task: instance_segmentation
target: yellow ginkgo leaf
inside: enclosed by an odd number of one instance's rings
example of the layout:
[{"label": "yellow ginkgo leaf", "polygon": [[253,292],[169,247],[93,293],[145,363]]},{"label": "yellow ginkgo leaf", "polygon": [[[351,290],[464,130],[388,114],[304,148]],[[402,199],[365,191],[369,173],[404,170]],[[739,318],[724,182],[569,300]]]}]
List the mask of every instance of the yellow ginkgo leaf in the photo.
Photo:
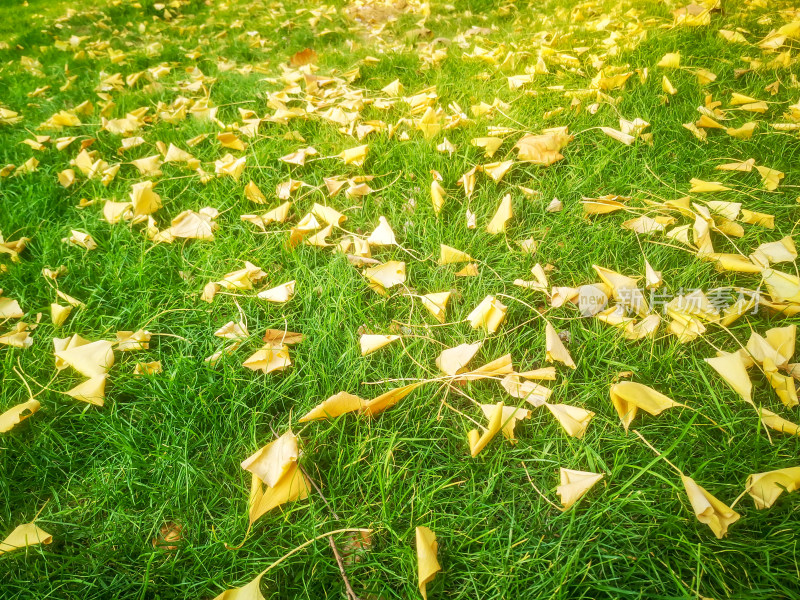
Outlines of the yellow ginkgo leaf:
[{"label": "yellow ginkgo leaf", "polygon": [[347,216],[335,210],[334,208],[315,203],[311,209],[311,213],[321,220],[333,226],[338,226],[347,220]]},{"label": "yellow ginkgo leaf", "polygon": [[128,351],[133,351],[149,349],[149,344],[152,334],[148,331],[140,329],[136,331],[120,331],[116,332],[116,349],[123,352]]},{"label": "yellow ginkgo leaf", "polygon": [[386,289],[402,284],[406,281],[406,267],[405,262],[397,261],[388,261],[388,262],[364,269],[363,274],[372,289],[382,295],[386,295]]},{"label": "yellow ginkgo leaf", "polygon": [[480,367],[466,372],[463,376],[458,378],[459,381],[471,381],[491,377],[493,378],[513,374],[513,366],[510,354],[506,354]]},{"label": "yellow ginkgo leaf", "polygon": [[61,241],[67,242],[80,247],[88,251],[95,249],[97,245],[93,237],[88,233],[75,230],[71,230],[69,238],[65,238]]},{"label": "yellow ginkgo leaf", "polygon": [[753,211],[746,209],[742,209],[741,214],[741,221],[748,224],[755,225],[771,229],[774,229],[775,225],[775,219],[774,215]]},{"label": "yellow ginkgo leaf", "polygon": [[265,374],[275,371],[286,370],[292,363],[289,354],[288,346],[267,344],[245,360],[243,366],[254,371],[260,370]]},{"label": "yellow ginkgo leaf", "polygon": [[645,258],[645,285],[646,289],[654,290],[658,288],[663,284],[662,273],[653,269],[649,262]]},{"label": "yellow ginkgo leaf", "polygon": [[518,373],[517,374],[518,376],[525,379],[538,380],[547,380],[554,381],[556,378],[556,371],[555,367],[545,367],[537,369]]},{"label": "yellow ginkgo leaf", "polygon": [[17,300],[15,300],[8,298],[0,297],[0,319],[17,319],[22,318],[24,314]]},{"label": "yellow ginkgo leaf", "polygon": [[370,246],[392,246],[397,245],[395,235],[391,227],[385,217],[381,216],[379,218],[379,224],[366,240]]},{"label": "yellow ginkgo leaf", "polygon": [[444,265],[462,262],[469,262],[475,259],[466,253],[446,245],[440,243],[440,257],[438,263],[440,265]]},{"label": "yellow ginkgo leaf", "polygon": [[507,161],[498,162],[486,164],[481,167],[484,173],[497,183],[499,183],[510,169],[513,165],[514,161],[512,159]]},{"label": "yellow ginkgo leaf", "polygon": [[0,415],[0,433],[5,433],[9,431],[14,427],[37,412],[41,406],[39,400],[31,399],[27,401],[11,407]]},{"label": "yellow ginkgo leaf", "polygon": [[762,178],[762,183],[767,190],[772,191],[776,190],[781,181],[785,175],[783,172],[763,166],[755,166]]},{"label": "yellow ginkgo leaf", "polygon": [[733,353],[722,353],[720,356],[704,359],[728,384],[733,390],[740,394],[745,401],[752,404],[752,383],[739,353],[735,352]]},{"label": "yellow ginkgo leaf", "polygon": [[763,423],[767,426],[777,431],[791,435],[800,436],[800,426],[787,420],[768,410],[760,407],[759,414]]},{"label": "yellow ginkgo leaf", "polygon": [[256,297],[273,303],[286,303],[294,297],[295,291],[296,281],[293,280],[280,285],[258,293]]},{"label": "yellow ginkgo leaf", "polygon": [[680,67],[680,58],[681,60],[680,52],[666,53],[657,64],[658,67],[676,69]]},{"label": "yellow ginkgo leaf", "polygon": [[400,335],[385,335],[363,334],[360,337],[359,342],[362,356],[372,353],[396,340],[400,339]]},{"label": "yellow ginkgo leaf", "polygon": [[666,93],[670,95],[676,95],[678,91],[677,89],[671,82],[665,74],[662,78],[662,90]]},{"label": "yellow ginkgo leaf", "polygon": [[153,361],[149,362],[139,362],[135,364],[133,374],[134,376],[151,375],[155,375],[163,372],[162,364],[161,361]]},{"label": "yellow ginkgo leaf", "polygon": [[796,247],[794,241],[791,236],[786,236],[780,240],[772,242],[765,242],[758,246],[754,252],[749,255],[750,260],[763,268],[767,268],[774,264],[784,262],[794,262],[798,256]]},{"label": "yellow ginkgo leaf", "polygon": [[104,406],[105,390],[107,375],[104,374],[93,377],[69,390],[64,393],[78,400],[101,407]]},{"label": "yellow ginkgo leaf", "polygon": [[352,164],[358,166],[363,166],[368,150],[369,150],[368,145],[363,145],[345,150],[338,156],[343,160],[345,164]]},{"label": "yellow ginkgo leaf", "polygon": [[266,198],[262,192],[255,183],[252,179],[244,188],[245,197],[252,202],[259,204],[266,204],[267,202]]},{"label": "yellow ginkgo leaf", "polygon": [[545,405],[556,418],[569,436],[579,439],[583,438],[589,423],[595,415],[595,413],[576,406],[572,406],[563,404],[553,404],[545,403]]},{"label": "yellow ginkgo leaf", "polygon": [[797,490],[800,486],[800,466],[781,469],[749,475],[746,484],[746,491],[753,499],[757,509],[765,509],[771,507],[781,494],[785,491],[790,493]]},{"label": "yellow ginkgo leaf", "polygon": [[510,373],[505,376],[501,381],[502,387],[513,397],[523,399],[535,407],[540,407],[546,403],[552,393],[551,389],[531,381],[523,381],[518,374]]},{"label": "yellow ginkgo leaf", "polygon": [[466,366],[472,359],[481,347],[483,342],[478,342],[471,344],[465,343],[455,347],[446,349],[436,358],[436,366],[443,372],[448,375],[455,375],[467,371]]},{"label": "yellow ginkgo leaf", "polygon": [[544,166],[548,166],[564,158],[560,151],[574,138],[567,131],[567,127],[560,127],[546,130],[540,135],[525,134],[513,147],[518,150],[518,157],[520,161],[527,161]]},{"label": "yellow ginkgo leaf", "polygon": [[559,496],[564,510],[568,509],[584,495],[598,482],[603,479],[604,475],[596,473],[560,468],[560,485],[556,487],[556,492]]},{"label": "yellow ginkgo leaf", "polygon": [[52,540],[52,535],[41,529],[33,523],[28,523],[17,526],[0,544],[0,555],[19,549],[40,544],[49,544]]},{"label": "yellow ginkgo leaf", "polygon": [[682,475],[681,477],[687,495],[697,518],[700,522],[708,525],[718,539],[722,539],[727,533],[728,527],[739,519],[740,515],[696,483],[692,478]]},{"label": "yellow ginkgo leaf", "polygon": [[446,192],[440,183],[435,178],[431,183],[430,189],[432,202],[435,214],[438,215],[441,211],[444,205],[446,196],[447,196]]},{"label": "yellow ginkgo leaf", "polygon": [[[251,499],[250,522],[254,522],[267,512],[285,503],[303,500],[308,497],[310,486],[297,461],[291,461],[288,468],[274,487],[267,487],[260,493],[252,493]],[[260,478],[254,475],[254,483],[262,484]]]},{"label": "yellow ginkgo leaf", "polygon": [[791,408],[800,404],[793,378],[782,374],[778,372],[777,367],[771,358],[765,357],[762,363],[765,376],[768,381],[773,388],[780,399],[787,408]]},{"label": "yellow ginkgo leaf", "polygon": [[503,410],[504,404],[500,402],[495,405],[490,407],[489,411],[483,410],[489,422],[486,430],[482,434],[476,429],[468,431],[468,438],[471,456],[476,457],[497,434],[502,429],[503,419]]},{"label": "yellow ginkgo leaf", "polygon": [[800,277],[770,268],[762,270],[762,278],[773,300],[787,302],[800,303]]},{"label": "yellow ginkgo leaf", "polygon": [[744,124],[738,128],[731,128],[733,127],[726,128],[726,133],[732,137],[743,140],[747,140],[751,139],[758,125],[756,122],[749,122]]},{"label": "yellow ginkgo leaf", "polygon": [[380,90],[389,96],[393,97],[397,97],[403,94],[404,87],[402,83],[397,78],[395,80]]},{"label": "yellow ginkgo leaf", "polygon": [[479,273],[478,269],[478,265],[475,263],[469,263],[459,270],[453,274],[457,277],[477,277]]},{"label": "yellow ginkgo leaf", "polygon": [[645,385],[629,381],[622,381],[611,386],[609,393],[612,402],[626,431],[640,409],[654,416],[669,408],[682,405],[672,400],[666,396]]},{"label": "yellow ginkgo leaf", "polygon": [[510,194],[506,194],[502,199],[495,214],[487,226],[486,231],[491,234],[497,234],[505,231],[507,221],[511,219],[513,215],[512,200]]},{"label": "yellow ginkgo leaf", "polygon": [[265,600],[265,599],[260,590],[261,580],[264,573],[261,573],[248,583],[241,587],[226,590],[214,598],[214,600]]},{"label": "yellow ginkgo leaf", "polygon": [[423,600],[427,600],[427,584],[431,582],[435,576],[441,569],[437,557],[438,545],[436,540],[436,536],[428,527],[422,526],[418,526],[415,531],[417,556],[418,562],[418,586]]},{"label": "yellow ginkgo leaf", "polygon": [[642,291],[638,288],[636,279],[621,274],[606,268],[594,264],[593,267],[603,282],[610,287],[614,298],[622,305],[642,317],[646,317],[650,311],[645,297]]},{"label": "yellow ginkgo leaf", "polygon": [[478,138],[475,138],[470,141],[472,145],[479,148],[483,148],[485,152],[485,156],[491,158],[503,143],[502,138],[494,137],[482,137]]},{"label": "yellow ginkgo leaf", "polygon": [[546,361],[551,362],[558,361],[571,368],[576,370],[576,365],[565,346],[563,344],[558,334],[549,322],[546,323]]},{"label": "yellow ginkgo leaf", "polygon": [[483,328],[489,333],[495,333],[504,320],[508,308],[492,295],[488,295],[468,316],[467,319],[470,323],[473,329]]},{"label": "yellow ginkgo leaf", "polygon": [[152,236],[153,241],[159,243],[171,243],[177,238],[214,241],[214,232],[217,228],[217,224],[214,219],[220,214],[216,209],[206,207],[199,211],[187,210],[182,212],[172,219],[170,227],[156,233]]},{"label": "yellow ginkgo leaf", "polygon": [[262,447],[242,462],[241,467],[255,475],[270,487],[275,487],[278,483],[292,468],[297,461],[298,455],[297,437],[289,430],[277,439]]},{"label": "yellow ginkgo leaf", "polygon": [[626,145],[630,145],[634,143],[636,139],[633,135],[628,134],[610,127],[598,127],[602,132],[608,136]]},{"label": "yellow ginkgo leaf", "polygon": [[162,207],[161,197],[153,191],[153,181],[145,181],[133,184],[130,199],[134,217],[142,215],[150,215]]},{"label": "yellow ginkgo leaf", "polygon": [[77,371],[90,378],[105,375],[115,361],[112,342],[101,340],[96,342],[86,343],[81,345],[69,346],[62,350],[57,350],[54,355],[65,365],[71,366]]},{"label": "yellow ginkgo leaf", "polygon": [[375,398],[364,403],[362,411],[369,417],[374,417],[393,406],[423,384],[423,382],[418,382],[393,389]]},{"label": "yellow ginkgo leaf", "polygon": [[452,292],[446,292],[433,293],[420,296],[420,300],[425,308],[441,323],[445,323],[445,315],[446,307]]},{"label": "yellow ginkgo leaf", "polygon": [[299,419],[299,422],[303,423],[314,420],[323,419],[330,419],[348,413],[362,410],[365,403],[360,397],[342,391],[325,400]]},{"label": "yellow ginkgo leaf", "polygon": [[731,189],[718,182],[705,181],[700,179],[692,178],[690,181],[691,186],[689,192],[692,193],[700,193],[717,192],[730,191]]},{"label": "yellow ginkgo leaf", "polygon": [[[516,439],[514,433],[515,426],[518,421],[530,418],[532,411],[525,409],[512,406],[503,406],[502,411],[502,432],[505,438],[509,440],[512,444],[516,443]],[[490,419],[496,414],[496,405],[490,404],[481,404],[480,407],[486,418]]]},{"label": "yellow ginkgo leaf", "polygon": [[58,328],[65,322],[71,312],[73,308],[72,306],[63,306],[56,303],[51,303],[50,307],[51,309],[51,319],[53,323],[54,327]]},{"label": "yellow ginkgo leaf", "polygon": [[327,239],[332,233],[333,229],[333,225],[327,225],[327,226],[315,234],[311,236],[304,240],[304,243],[307,245],[319,247],[327,247],[333,244],[327,243]]}]

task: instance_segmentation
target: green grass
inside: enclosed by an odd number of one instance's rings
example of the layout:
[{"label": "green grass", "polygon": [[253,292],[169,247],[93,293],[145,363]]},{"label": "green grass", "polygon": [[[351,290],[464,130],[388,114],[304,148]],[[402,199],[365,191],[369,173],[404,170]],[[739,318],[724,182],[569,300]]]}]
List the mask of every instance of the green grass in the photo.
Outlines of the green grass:
[{"label": "green grass", "polygon": [[[453,289],[448,321],[461,321],[488,293],[504,293],[547,311],[547,299],[512,286],[536,263],[553,265],[551,284],[569,286],[596,281],[593,263],[635,276],[644,272],[642,249],[672,291],[731,285],[757,288],[759,276],[719,273],[683,249],[651,243],[620,227],[622,215],[584,219],[580,197],[615,194],[662,201],[687,194],[691,177],[728,183],[747,192],[718,196],[776,216],[774,231],[745,225],[744,251],[796,232],[799,138],[768,128],[799,95],[790,70],[766,69],[734,77],[761,50],[724,42],[715,31],[743,26],[756,41],[786,21],[779,8],[746,10],[729,1],[707,29],[668,28],[670,11],[656,2],[602,3],[593,19],[606,9],[615,21],[604,31],[592,31],[568,12],[573,2],[522,3],[505,17],[494,3],[465,0],[431,7],[430,37],[409,41],[404,32],[420,27],[412,14],[388,25],[380,41],[353,30],[342,6],[314,32],[294,1],[279,9],[267,2],[181,3],[167,23],[152,2],[73,4],[76,14],[63,19],[70,2],[2,2],[0,103],[26,117],[21,124],[0,127],[0,163],[21,164],[33,155],[41,161],[37,173],[0,180],[0,229],[6,239],[33,238],[19,261],[0,274],[0,289],[20,301],[29,322],[44,314],[29,350],[0,347],[0,412],[29,398],[13,367],[47,387],[40,412],[0,438],[0,538],[35,516],[54,542],[0,556],[2,598],[209,598],[252,579],[262,568],[313,536],[342,527],[373,527],[374,546],[347,573],[361,599],[417,597],[414,527],[427,525],[437,534],[442,571],[428,587],[429,598],[798,598],[798,497],[787,494],[769,510],[757,511],[747,496],[736,507],[743,517],[721,541],[695,519],[678,477],[631,433],[626,435],[607,396],[609,387],[620,370],[695,409],[638,417],[633,426],[683,470],[727,504],[742,493],[747,474],[798,465],[798,438],[774,433],[770,442],[750,409],[701,361],[718,347],[733,351],[739,345],[717,326],[687,346],[661,331],[656,341],[626,342],[614,329],[562,307],[546,314],[557,329],[569,331],[576,371],[560,368],[552,399],[596,412],[584,440],[569,438],[544,408],[517,426],[517,445],[498,439],[472,460],[465,436],[472,423],[441,406],[446,392],[429,384],[374,421],[353,415],[300,428],[295,421],[317,403],[342,389],[370,399],[394,384],[368,385],[385,379],[430,377],[442,344],[413,336],[362,359],[357,346],[360,325],[387,334],[395,320],[448,347],[486,338],[476,363],[510,352],[519,371],[545,365],[544,322],[523,303],[507,299],[508,319],[495,336],[486,336],[463,322],[439,328],[421,306],[399,293],[381,299],[340,253],[303,246],[289,251],[279,227],[262,235],[238,216],[271,208],[276,184],[290,177],[320,186],[323,176],[373,174],[376,192],[357,204],[338,196],[330,204],[348,215],[348,230],[369,233],[383,214],[414,259],[398,248],[375,252],[380,260],[406,260],[409,287],[419,294]],[[22,143],[51,114],[92,99],[101,71],[125,75],[169,61],[175,66],[160,90],[114,93],[114,117],[185,94],[174,89],[192,64],[217,79],[210,92],[223,122],[237,122],[239,106],[271,115],[265,100],[282,61],[311,44],[320,55],[320,75],[361,64],[356,86],[370,96],[398,77],[409,95],[436,84],[440,106],[510,101],[510,112],[443,133],[459,148],[451,158],[413,131],[409,142],[375,135],[364,169],[325,159],[294,168],[276,159],[309,144],[328,157],[360,143],[318,119],[292,121],[289,127],[265,123],[247,151],[248,167],[239,183],[225,177],[203,185],[179,166],[167,164],[156,188],[165,203],[155,216],[161,226],[183,210],[213,206],[221,212],[216,241],[152,245],[139,229],[101,221],[101,203],[78,210],[80,198],[123,200],[140,175],[126,164],[109,187],[82,179],[65,191],[55,179],[78,150],[35,152]],[[469,42],[536,54],[537,31],[572,33],[557,49],[590,46],[578,74],[554,67],[533,86],[538,96],[509,90],[504,77],[518,72],[463,58],[456,42],[439,68],[423,69],[414,43],[456,36],[474,26],[497,28]],[[340,519],[317,495],[265,515],[239,550],[247,525],[248,475],[238,463],[293,423],[303,442],[303,463]],[[78,333],[93,340],[145,326],[157,335],[146,352],[117,354],[103,410],[60,395],[81,379],[66,370],[53,382],[52,338]],[[480,178],[469,207],[478,215],[478,230],[465,229],[463,192],[454,184],[469,167],[509,156],[519,133],[510,136],[492,160],[468,142],[486,134],[487,124],[531,131],[566,124],[575,135],[562,161],[544,169],[518,162],[500,184]],[[651,70],[647,82],[632,81],[596,114],[569,111],[569,100],[546,86],[584,89],[595,72],[590,59],[631,6],[648,29],[647,40],[606,62]],[[284,306],[238,297],[253,339],[213,369],[202,360],[224,345],[212,332],[240,315],[232,298],[220,295],[210,307],[198,299],[204,285],[241,266],[246,259],[265,269],[267,288],[296,278],[298,295]],[[268,574],[261,589],[268,598],[342,598],[345,590],[329,547],[321,540]],[[774,102],[765,116],[736,114],[733,125],[759,120],[757,134],[745,142],[713,130],[702,144],[680,125],[694,120],[707,92],[726,104],[732,90]],[[267,327],[304,332],[286,373],[262,375],[240,367]],[[559,466],[607,475],[571,512],[559,513],[533,490],[523,464],[539,490],[555,502]],[[175,126],[159,122],[140,131],[147,143],[125,154],[124,161],[156,154],[155,141],[179,143],[217,127],[189,120]],[[59,287],[87,304],[56,331],[48,318],[54,295],[40,270],[66,265]],[[719,79],[702,89],[687,70],[668,74],[680,93],[664,104],[658,59],[679,50],[684,65],[712,69]],[[757,173],[731,175],[713,170],[719,159],[749,159],[787,173],[777,193],[763,191]],[[128,53],[126,65],[56,50],[51,42],[75,34]],[[592,128],[618,125],[618,115],[650,121],[655,143],[624,146]],[[441,242],[455,246],[482,261],[481,277],[464,279],[435,264]],[[504,193],[512,193],[515,211],[505,241],[482,230]],[[730,329],[737,340],[792,321],[764,312],[738,320]],[[95,136],[94,151],[114,163],[120,138],[89,125],[53,135]],[[150,543],[167,520],[184,524],[183,539],[174,553]],[[428,192],[431,168],[440,171],[450,198],[437,219]],[[468,393],[481,402],[514,401],[493,381],[470,383]],[[754,376],[756,401],[796,423],[760,375]],[[73,228],[91,232],[100,247],[89,253],[60,242]],[[225,152],[211,140],[191,150],[208,169]],[[265,73],[219,72],[216,57],[264,67]],[[247,202],[242,187],[252,178],[272,202],[263,208]],[[162,360],[163,375],[132,377],[134,362]],[[327,196],[314,191],[294,204],[293,221]],[[408,114],[399,106],[387,114],[367,107],[362,116],[392,123]],[[446,401],[483,423],[478,408],[451,392]],[[22,55],[40,60],[44,79],[19,67]],[[515,242],[532,236],[540,243],[534,255],[522,254]],[[260,31],[266,49],[248,48],[246,31]],[[565,202],[560,214],[544,211],[553,196]],[[289,128],[302,133],[306,144],[282,139]],[[525,199],[518,184],[542,192],[539,199]],[[149,57],[143,48],[157,40],[164,50]],[[31,99],[27,93],[49,83],[50,93]],[[783,84],[775,97],[762,90],[777,79]],[[195,64],[184,55],[199,46],[204,56]],[[560,105],[567,110],[546,122],[542,115]],[[714,237],[719,252],[733,249],[720,235]],[[62,92],[67,66],[77,80]]]}]

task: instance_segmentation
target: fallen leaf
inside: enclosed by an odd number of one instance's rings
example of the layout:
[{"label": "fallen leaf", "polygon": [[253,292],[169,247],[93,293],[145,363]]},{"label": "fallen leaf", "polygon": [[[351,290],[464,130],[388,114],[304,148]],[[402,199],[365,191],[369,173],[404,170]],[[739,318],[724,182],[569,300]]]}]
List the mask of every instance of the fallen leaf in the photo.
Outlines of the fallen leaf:
[{"label": "fallen leaf", "polygon": [[323,419],[330,419],[347,413],[361,411],[364,407],[365,401],[357,396],[342,391],[330,397],[315,407],[298,420],[302,423],[314,420]]},{"label": "fallen leaf", "polygon": [[41,529],[33,523],[28,523],[17,526],[0,544],[0,555],[19,549],[39,544],[49,544],[52,540],[52,535]]},{"label": "fallen leaf", "polygon": [[654,416],[667,409],[682,405],[672,400],[666,396],[645,385],[629,381],[622,381],[611,386],[609,393],[612,402],[626,431],[640,409]]},{"label": "fallen leaf", "polygon": [[546,361],[551,362],[558,361],[571,368],[576,370],[576,365],[565,346],[563,344],[558,334],[549,322],[547,322],[545,331],[546,335]]},{"label": "fallen leaf", "polygon": [[597,473],[566,469],[562,467],[560,470],[560,485],[555,489],[560,498],[565,511],[573,505],[584,495],[598,482],[605,476]]},{"label": "fallen leaf", "polygon": [[504,320],[506,315],[507,307],[498,300],[493,295],[489,295],[468,315],[467,319],[470,323],[473,329],[483,328],[489,333],[495,333]]},{"label": "fallen leaf", "polygon": [[265,445],[241,463],[241,467],[255,475],[270,487],[275,487],[278,483],[294,466],[298,458],[297,437],[289,430],[277,439]]},{"label": "fallen leaf", "polygon": [[0,433],[5,433],[9,431],[15,426],[31,416],[39,410],[41,405],[38,400],[30,399],[27,401],[11,407],[0,415]]},{"label": "fallen leaf", "polygon": [[753,499],[757,509],[765,509],[771,507],[783,492],[791,493],[800,487],[800,467],[792,467],[749,475],[746,484],[746,491]]},{"label": "fallen leaf", "polygon": [[503,423],[503,412],[504,404],[500,402],[495,405],[490,405],[488,412],[484,409],[484,413],[489,421],[486,431],[481,435],[477,429],[473,429],[468,432],[468,439],[471,456],[476,457],[501,430]]},{"label": "fallen leaf", "polygon": [[545,405],[556,418],[569,436],[579,439],[583,438],[589,423],[595,415],[595,413],[576,406],[561,404],[553,404],[545,403]]},{"label": "fallen leaf", "polygon": [[362,334],[359,341],[361,352],[361,356],[365,356],[387,345],[396,340],[400,339],[400,335],[382,335]]},{"label": "fallen leaf", "polygon": [[729,526],[741,518],[739,514],[698,485],[692,478],[682,475],[681,477],[687,495],[697,518],[700,522],[708,525],[719,540],[725,537]]},{"label": "fallen leaf", "polygon": [[436,540],[436,536],[429,528],[422,526],[418,526],[415,531],[418,566],[418,578],[419,582],[418,586],[423,600],[427,600],[427,584],[431,582],[435,576],[441,569],[437,557],[438,545]]}]

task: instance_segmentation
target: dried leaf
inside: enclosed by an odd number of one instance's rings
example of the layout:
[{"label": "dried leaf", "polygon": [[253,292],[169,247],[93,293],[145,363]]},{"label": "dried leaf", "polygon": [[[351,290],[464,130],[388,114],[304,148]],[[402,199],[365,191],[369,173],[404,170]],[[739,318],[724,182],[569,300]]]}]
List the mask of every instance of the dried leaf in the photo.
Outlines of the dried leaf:
[{"label": "dried leaf", "polygon": [[418,578],[419,582],[418,586],[423,600],[427,600],[427,584],[431,582],[435,576],[441,569],[437,557],[438,545],[436,540],[436,536],[429,528],[422,526],[417,526],[415,532],[418,563]]}]

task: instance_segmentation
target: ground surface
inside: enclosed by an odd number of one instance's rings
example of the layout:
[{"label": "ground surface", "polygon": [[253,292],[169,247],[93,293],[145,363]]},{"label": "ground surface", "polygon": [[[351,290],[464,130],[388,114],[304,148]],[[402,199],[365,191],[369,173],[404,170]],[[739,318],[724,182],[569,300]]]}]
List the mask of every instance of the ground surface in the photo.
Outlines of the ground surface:
[{"label": "ground surface", "polygon": [[[2,295],[18,300],[29,324],[43,314],[28,349],[0,346],[0,412],[29,399],[17,368],[41,403],[41,410],[0,437],[0,538],[34,517],[53,542],[0,556],[2,598],[208,598],[249,581],[270,563],[317,534],[340,528],[372,528],[370,550],[355,556],[340,536],[353,589],[363,599],[418,597],[414,527],[424,524],[437,534],[442,570],[428,586],[430,598],[798,598],[798,495],[784,494],[769,510],[757,510],[747,495],[735,505],[742,517],[720,541],[696,518],[677,474],[621,424],[608,395],[622,372],[688,406],[636,418],[632,427],[728,506],[743,492],[748,474],[798,465],[798,437],[761,428],[757,414],[704,362],[717,348],[735,352],[756,331],[787,325],[795,318],[764,309],[683,343],[662,324],[653,339],[627,340],[619,330],[513,283],[541,264],[552,286],[576,286],[599,281],[592,265],[643,277],[645,259],[664,276],[663,294],[733,285],[759,289],[761,274],[718,271],[691,246],[661,234],[638,234],[621,226],[648,205],[687,196],[692,178],[725,183],[729,191],[692,195],[692,201],[726,200],[775,217],[773,229],[744,223],[741,238],[711,233],[716,252],[750,251],[796,233],[800,141],[789,125],[798,119],[797,30],[773,47],[757,45],[772,31],[800,18],[787,2],[726,2],[698,27],[677,23],[674,2],[478,2],[405,6],[244,2],[57,2],[1,2],[0,105],[23,118],[0,126],[0,165],[15,164],[0,181],[0,230],[7,242],[30,237],[17,262],[0,253]],[[550,400],[595,412],[583,439],[569,437],[548,411],[511,396],[495,381],[425,385],[377,418],[355,415],[304,425],[297,418],[340,390],[368,399],[401,384],[384,381],[438,377],[434,359],[444,348],[485,339],[476,366],[510,352],[517,372],[545,366],[545,318],[561,333],[577,369],[557,363]],[[407,281],[380,297],[336,247],[286,246],[290,231],[316,201],[346,214],[345,230],[367,236],[385,216],[401,247],[373,247],[375,259],[406,261]],[[239,462],[291,426],[300,438],[303,467],[324,492],[274,510],[259,519],[240,550],[247,526],[249,476]],[[116,353],[102,409],[62,394],[85,379],[69,368],[54,378],[53,337],[114,340],[117,330],[153,332],[148,350]],[[182,210],[219,210],[213,239],[157,243],[146,236],[147,224],[103,220],[104,200],[126,201],[134,183],[151,179],[164,205],[151,215],[162,231]],[[321,539],[264,576],[262,591],[267,598],[342,598],[344,585],[328,544]],[[515,446],[498,436],[474,459],[470,455],[466,432],[487,419],[460,390],[479,403],[529,407],[532,418],[517,423]],[[201,301],[204,285],[242,267],[247,260],[265,271],[257,291],[296,280],[296,297],[284,304],[269,304],[246,290]],[[242,367],[268,328],[301,332],[306,339],[290,348],[291,368],[266,374]],[[563,125],[574,137],[550,167],[519,161],[513,147],[523,135]],[[604,473],[604,479],[567,513],[554,508],[559,467]],[[759,124],[749,140],[710,127],[704,142],[682,125],[698,121],[709,94],[722,103],[724,127]],[[239,217],[278,207],[275,187],[291,178],[309,184],[294,192],[288,220],[261,229]],[[464,319],[490,293],[509,308],[496,334],[472,329]],[[129,161],[162,154],[157,141],[191,152],[208,178],[178,161],[143,174]],[[213,332],[244,314],[250,337],[213,366],[204,360],[227,344]],[[512,159],[515,163],[498,184],[480,172],[470,200],[456,182],[473,166]],[[759,173],[715,171],[717,164],[748,159],[786,174],[775,191],[765,190]],[[586,218],[581,200],[611,194],[629,196],[630,211]],[[374,175],[368,195],[328,194],[323,177]],[[442,242],[476,258],[478,277],[455,277],[462,265],[436,265]],[[755,402],[797,423],[759,372],[751,368]],[[84,303],[56,330],[49,314],[56,287]],[[628,146],[596,128],[620,128],[619,118],[645,120],[651,126]],[[452,290],[442,327],[409,291],[419,295]],[[88,99],[93,105],[76,126],[36,129],[60,110],[71,111]],[[363,330],[405,337],[363,358],[358,348]],[[502,234],[485,231],[504,194],[511,194],[513,214]],[[216,176],[214,163],[228,153],[247,160],[239,177]],[[335,79],[329,99],[309,92],[301,71]],[[118,135],[103,123],[149,107],[135,128]],[[770,103],[763,114],[730,107],[733,91]],[[439,172],[447,198],[438,217],[430,201],[431,169]],[[152,545],[165,523],[182,526],[176,550]],[[429,92],[421,111],[381,89],[399,78],[402,98]],[[370,147],[363,166],[344,164],[338,153],[365,143]],[[74,230],[91,234],[98,246],[90,252],[62,240]],[[503,143],[492,159],[469,141],[495,134]],[[319,151],[302,166],[278,160],[308,145]],[[134,364],[161,360],[161,374],[134,377]],[[247,145],[244,151],[221,146],[222,126]],[[266,205],[254,204],[243,191],[250,180],[264,193]],[[624,88],[595,78],[602,67],[606,77],[631,72]],[[90,138],[87,172],[70,165]],[[680,68],[657,67],[665,53],[680,53]],[[68,188],[59,183],[58,174],[71,167],[77,178]],[[145,142],[120,153],[121,138],[138,136]],[[387,109],[358,104],[360,97],[388,101]],[[354,126],[381,121],[359,141]],[[53,281],[40,273],[62,265],[67,272]],[[729,41],[717,32],[738,30],[746,42]],[[424,131],[425,105],[432,107],[435,126]],[[302,64],[306,47],[317,53],[313,68]],[[688,225],[695,217],[653,210]],[[61,151],[53,141],[68,135],[78,138]],[[699,81],[697,68],[714,72],[716,81]],[[41,150],[21,143],[48,135]],[[538,244],[531,254],[518,243],[530,237]],[[545,210],[555,197],[564,204],[559,213]],[[476,229],[467,228],[466,209],[476,214]],[[180,118],[178,96],[193,110]],[[201,108],[207,94],[217,120]],[[0,336],[17,324],[12,318],[0,326]],[[453,154],[436,150],[446,136]],[[678,93],[665,92],[665,74]],[[796,275],[794,263],[775,266]],[[276,114],[298,108],[283,122]]]}]

